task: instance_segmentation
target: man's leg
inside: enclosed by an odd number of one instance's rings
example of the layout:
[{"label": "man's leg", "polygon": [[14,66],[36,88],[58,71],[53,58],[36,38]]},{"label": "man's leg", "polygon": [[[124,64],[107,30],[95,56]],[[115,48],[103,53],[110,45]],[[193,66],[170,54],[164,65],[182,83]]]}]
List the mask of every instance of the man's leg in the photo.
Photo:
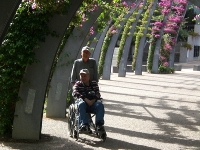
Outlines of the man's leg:
[{"label": "man's leg", "polygon": [[104,111],[105,113],[104,109],[104,105],[102,104],[103,103],[98,101],[94,103],[92,107],[91,105],[91,108],[90,108],[92,112],[96,114],[96,125],[99,126],[97,125],[101,126],[104,125]]},{"label": "man's leg", "polygon": [[81,100],[81,102],[80,100],[78,104],[79,108],[78,106],[80,117],[80,125],[87,125],[88,123],[88,115],[86,113],[87,107],[88,107],[85,101]]},{"label": "man's leg", "polygon": [[79,118],[80,124],[80,129],[81,133],[82,131],[86,132],[85,131],[89,133],[93,133],[92,132],[89,126],[88,121],[89,120],[88,115],[86,112],[86,111],[88,107],[88,106],[85,101],[81,100],[78,104],[79,105],[79,109],[80,119]]}]

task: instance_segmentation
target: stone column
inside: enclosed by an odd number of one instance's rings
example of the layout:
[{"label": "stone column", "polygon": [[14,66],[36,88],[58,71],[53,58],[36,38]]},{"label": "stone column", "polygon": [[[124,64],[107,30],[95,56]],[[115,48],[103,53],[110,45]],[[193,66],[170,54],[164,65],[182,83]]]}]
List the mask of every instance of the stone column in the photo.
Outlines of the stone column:
[{"label": "stone column", "polygon": [[46,88],[48,81],[49,76],[54,59],[56,53],[61,41],[64,34],[68,26],[76,11],[81,5],[82,1],[69,1],[71,2],[68,14],[64,15],[54,15],[50,20],[49,24],[50,28],[60,35],[60,37],[54,37],[50,36],[46,37],[45,43],[40,43],[40,48],[35,51],[35,58],[40,62],[27,66],[26,70],[26,74],[24,75],[24,79],[30,83],[23,83],[22,81],[19,91],[19,96],[22,99],[16,103],[15,113],[13,125],[13,130],[12,137],[16,139],[32,139],[37,140],[40,138],[42,123],[43,111],[44,103],[46,95]]}]

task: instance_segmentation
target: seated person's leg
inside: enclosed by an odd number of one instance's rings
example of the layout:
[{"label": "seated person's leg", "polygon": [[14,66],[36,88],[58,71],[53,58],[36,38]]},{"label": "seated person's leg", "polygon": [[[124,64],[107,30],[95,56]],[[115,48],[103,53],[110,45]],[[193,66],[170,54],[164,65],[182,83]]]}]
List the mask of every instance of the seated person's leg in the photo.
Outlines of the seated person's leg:
[{"label": "seated person's leg", "polygon": [[79,107],[79,112],[80,116],[79,120],[80,124],[80,130],[83,131],[89,131],[90,133],[90,130],[88,122],[88,114],[86,112],[88,106],[87,105],[85,101],[81,101],[78,103]]},{"label": "seated person's leg", "polygon": [[84,101],[80,101],[78,104],[79,108],[78,106],[79,110],[80,116],[79,122],[80,120],[80,125],[87,125],[88,123],[88,116],[86,112],[87,108],[86,102]]},{"label": "seated person's leg", "polygon": [[91,109],[91,111],[95,113],[96,115],[96,122],[97,128],[99,126],[103,126],[104,124],[104,111],[105,113],[104,109],[104,105],[102,104],[103,103],[98,101],[94,103]]}]

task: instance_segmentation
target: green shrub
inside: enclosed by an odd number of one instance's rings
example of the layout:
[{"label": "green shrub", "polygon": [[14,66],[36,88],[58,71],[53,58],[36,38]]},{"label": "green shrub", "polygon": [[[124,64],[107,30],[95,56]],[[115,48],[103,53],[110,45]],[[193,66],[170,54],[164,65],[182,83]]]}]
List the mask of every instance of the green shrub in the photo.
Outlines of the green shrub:
[{"label": "green shrub", "polygon": [[158,68],[158,72],[161,74],[170,74],[175,72],[174,69],[174,68],[167,67],[163,66],[161,66]]}]

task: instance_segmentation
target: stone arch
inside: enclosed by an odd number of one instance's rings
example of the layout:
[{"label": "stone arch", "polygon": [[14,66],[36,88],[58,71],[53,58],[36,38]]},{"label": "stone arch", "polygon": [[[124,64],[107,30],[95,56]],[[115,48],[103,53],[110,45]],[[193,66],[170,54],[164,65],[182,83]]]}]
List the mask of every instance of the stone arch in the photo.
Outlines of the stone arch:
[{"label": "stone arch", "polygon": [[[62,36],[58,38],[56,37],[48,36],[45,43],[41,43],[41,49],[35,50],[35,54],[36,58],[41,62],[33,65],[27,66],[26,73],[23,78],[30,82],[30,84],[22,83],[19,90],[19,96],[23,99],[16,103],[15,113],[13,125],[13,130],[12,137],[18,139],[34,139],[38,140],[40,138],[42,122],[43,110],[47,84],[51,69],[52,64],[56,53],[60,43]],[[68,14],[64,15],[54,15],[50,20],[49,24],[50,28],[56,31],[59,35],[63,35],[68,26],[76,11],[80,7],[82,0],[79,1],[70,1],[70,6]]]}]

